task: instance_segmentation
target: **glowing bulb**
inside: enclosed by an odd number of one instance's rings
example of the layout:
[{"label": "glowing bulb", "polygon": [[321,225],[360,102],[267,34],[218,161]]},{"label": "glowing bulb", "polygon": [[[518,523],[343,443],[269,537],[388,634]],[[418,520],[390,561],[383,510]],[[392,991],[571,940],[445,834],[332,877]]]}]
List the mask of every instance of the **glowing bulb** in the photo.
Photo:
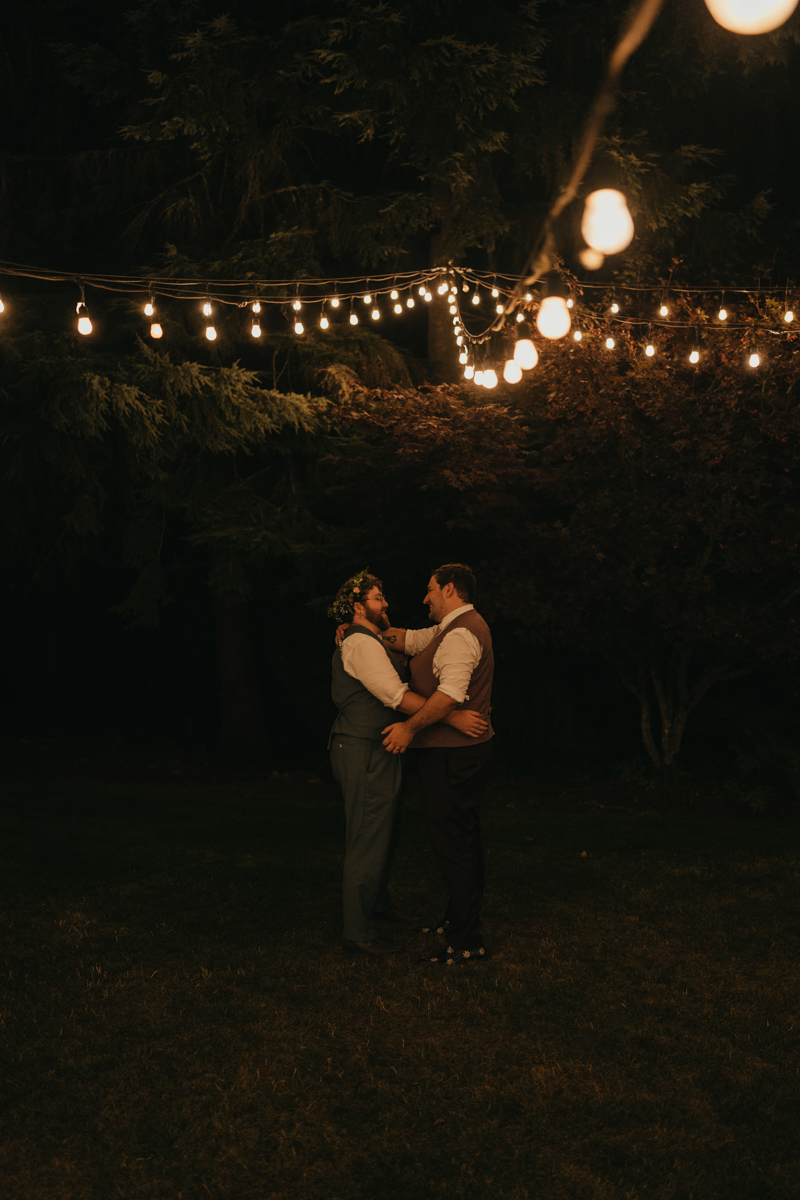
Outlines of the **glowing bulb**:
[{"label": "glowing bulb", "polygon": [[399,303],[394,304],[394,310],[395,314],[400,315],[403,311],[403,306]]},{"label": "glowing bulb", "polygon": [[467,365],[464,371],[464,375],[466,379],[472,379],[475,373],[473,365]]},{"label": "glowing bulb", "polygon": [[372,310],[371,316],[374,321],[380,319],[381,314],[379,309],[377,307]]},{"label": "glowing bulb", "polygon": [[427,290],[425,285],[421,285],[418,289],[418,293],[420,296],[424,296]]},{"label": "glowing bulb", "polygon": [[500,303],[499,302],[496,306],[496,311],[498,314],[502,314],[504,310],[504,306]]},{"label": "glowing bulb", "polygon": [[153,316],[154,312],[154,306],[151,302],[147,302],[144,307],[144,314],[147,316]]},{"label": "glowing bulb", "polygon": [[456,344],[460,347],[463,343],[463,337],[459,334],[456,338]]},{"label": "glowing bulb", "polygon": [[454,283],[449,289],[452,294],[456,294],[457,296],[458,289],[457,287]]},{"label": "glowing bulb", "polygon": [[[529,291],[528,293],[526,293],[524,298],[526,302],[531,302],[532,300],[532,295]],[[571,301],[569,303],[571,306]]]},{"label": "glowing bulb", "polygon": [[323,314],[321,317],[319,324],[321,329],[326,330],[329,328],[329,321],[327,317]]},{"label": "glowing bulb", "polygon": [[610,337],[606,339],[605,345],[607,349],[612,350],[615,348],[615,340]]},{"label": "glowing bulb", "polygon": [[615,314],[619,312],[619,306],[615,301],[610,307],[610,311]]},{"label": "glowing bulb", "polygon": [[563,337],[568,333],[571,326],[571,317],[565,301],[563,297],[553,295],[544,297],[542,301],[537,315],[536,324],[539,331],[544,337],[553,340]]},{"label": "glowing bulb", "polygon": [[648,343],[645,349],[645,355],[648,357],[653,357],[655,354],[655,348],[652,343]]},{"label": "glowing bulb", "polygon": [[212,307],[209,301],[206,301],[203,306],[203,315],[207,316],[211,316],[212,312]]},{"label": "glowing bulb", "polygon": [[390,294],[390,298],[393,300],[397,300],[399,295],[398,291],[396,289],[392,289],[391,293]]},{"label": "glowing bulb", "polygon": [[573,334],[573,338],[576,342],[580,342],[582,339],[582,333],[580,330],[576,330]]},{"label": "glowing bulb", "polygon": [[304,334],[304,327],[301,321],[297,320],[294,325],[294,330],[295,334],[300,335]]},{"label": "glowing bulb", "polygon": [[634,227],[624,194],[614,189],[604,188],[593,192],[587,196],[581,226],[581,232],[588,246],[604,255],[619,253],[629,245],[634,235]]},{"label": "glowing bulb", "polygon": [[424,298],[426,302],[430,302],[432,299],[432,295],[429,290],[425,292]]},{"label": "glowing bulb", "polygon": [[206,326],[205,334],[206,338],[210,341],[216,340],[217,335],[216,331],[213,325]]},{"label": "glowing bulb", "polygon": [[752,353],[749,358],[748,362],[750,367],[755,368],[760,365],[760,356],[756,353]]},{"label": "glowing bulb", "polygon": [[600,252],[594,249],[588,247],[581,250],[578,256],[581,263],[587,270],[598,270],[603,264],[605,256]]},{"label": "glowing bulb", "polygon": [[254,322],[251,328],[251,333],[252,337],[257,338],[261,337],[261,329],[260,325],[256,322]]},{"label": "glowing bulb", "polygon": [[659,310],[659,314],[662,318],[669,316],[669,311],[668,307],[663,303]]},{"label": "glowing bulb", "polygon": [[724,307],[720,309],[718,314],[719,320],[723,321],[727,319],[728,315],[727,311]]},{"label": "glowing bulb", "polygon": [[505,362],[503,372],[503,377],[506,382],[510,384],[516,384],[522,379],[522,368],[514,359],[510,359]]},{"label": "glowing bulb", "polygon": [[415,302],[413,297],[410,295],[406,301],[407,308],[415,308]]},{"label": "glowing bulb", "polygon": [[491,294],[493,298],[497,298],[499,296],[499,292],[497,288],[496,287],[492,289]]},{"label": "glowing bulb", "polygon": [[574,306],[574,302],[572,298],[570,298],[566,300],[566,307],[571,310]]},{"label": "glowing bulb", "polygon": [[483,373],[483,386],[488,389],[492,389],[497,386],[498,381],[497,376],[494,370],[490,369]]},{"label": "glowing bulb", "polygon": [[519,311],[516,315],[516,319],[517,323],[521,323],[524,319],[524,314],[520,312]]},{"label": "glowing bulb", "polygon": [[723,27],[733,32],[745,34],[757,34],[771,31],[784,23],[794,10],[798,0],[706,0],[706,4],[714,19]]},{"label": "glowing bulb", "polygon": [[477,291],[472,295],[472,302],[474,306],[480,304],[480,297]]},{"label": "glowing bulb", "polygon": [[83,301],[76,304],[76,311],[78,314],[78,332],[83,335],[89,335],[92,331],[92,324]]},{"label": "glowing bulb", "polygon": [[1,297],[0,299],[0,313],[2,313],[3,312],[5,307]]},{"label": "glowing bulb", "polygon": [[456,305],[452,304],[449,307],[449,311],[451,315],[455,315],[456,314],[458,310]]},{"label": "glowing bulb", "polygon": [[259,301],[255,301],[251,307],[253,313],[258,314],[261,312],[261,306]]},{"label": "glowing bulb", "polygon": [[459,356],[459,362],[462,364],[466,364],[468,360],[468,356],[466,352],[462,352]]},{"label": "glowing bulb", "polygon": [[368,304],[372,303],[372,298],[370,293],[368,293],[363,296],[363,302],[368,305]]},{"label": "glowing bulb", "polygon": [[[794,319],[794,314],[792,310],[787,310],[784,315],[784,321],[787,323],[791,323]],[[1,300],[0,304],[2,304]],[[1,307],[0,311],[2,311]]]},{"label": "glowing bulb", "polygon": [[437,289],[438,294],[443,295],[448,291],[448,286],[446,282],[442,282]]},{"label": "glowing bulb", "polygon": [[689,359],[690,363],[695,364],[699,362],[700,356],[699,352],[697,350],[693,350],[690,354]]},{"label": "glowing bulb", "polygon": [[157,323],[152,323],[150,327],[150,336],[155,339],[159,339],[163,336],[163,331],[161,325]]},{"label": "glowing bulb", "polygon": [[302,306],[300,301],[297,298],[293,303],[292,308],[297,312],[299,312]]},{"label": "glowing bulb", "polygon": [[334,296],[330,302],[332,308],[337,308],[341,305],[338,296]]},{"label": "glowing bulb", "polygon": [[521,339],[516,342],[514,350],[513,358],[523,370],[528,370],[532,369],[537,365],[539,356],[536,348],[533,342],[529,339]]},{"label": "glowing bulb", "polygon": [[349,323],[354,326],[358,324],[358,318],[355,312],[351,312],[349,316]]}]

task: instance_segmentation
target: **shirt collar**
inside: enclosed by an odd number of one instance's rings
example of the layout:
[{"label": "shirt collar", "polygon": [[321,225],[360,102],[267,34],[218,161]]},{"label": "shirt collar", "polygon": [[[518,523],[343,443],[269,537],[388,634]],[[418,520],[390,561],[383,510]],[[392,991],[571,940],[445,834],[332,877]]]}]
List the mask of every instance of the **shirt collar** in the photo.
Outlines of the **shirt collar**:
[{"label": "shirt collar", "polygon": [[466,604],[448,613],[444,619],[439,623],[438,628],[439,632],[443,631],[454,619],[466,612],[474,610],[474,604]]}]

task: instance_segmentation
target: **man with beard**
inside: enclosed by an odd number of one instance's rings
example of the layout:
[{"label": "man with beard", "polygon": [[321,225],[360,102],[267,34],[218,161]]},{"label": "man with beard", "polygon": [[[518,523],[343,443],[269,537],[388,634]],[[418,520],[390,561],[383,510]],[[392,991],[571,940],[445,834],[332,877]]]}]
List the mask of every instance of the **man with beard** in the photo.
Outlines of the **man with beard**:
[{"label": "man with beard", "polygon": [[[479,921],[484,885],[484,857],[478,808],[493,764],[493,731],[490,718],[493,675],[492,637],[487,624],[474,608],[475,579],[470,567],[452,562],[433,571],[424,600],[435,628],[428,630],[389,629],[383,637],[396,651],[411,654],[411,679],[414,689],[427,699],[404,724],[392,724],[383,730],[386,749],[399,756],[412,744],[417,759],[423,807],[434,854],[449,897],[444,919],[430,929],[446,936],[446,948],[425,960],[435,964],[480,962],[487,956]],[[487,720],[483,731],[475,738],[464,737],[449,719],[466,701]]]},{"label": "man with beard", "polygon": [[[382,745],[383,730],[396,713],[413,714],[427,705],[423,696],[409,691],[407,667],[384,647],[380,634],[390,628],[381,581],[364,570],[342,585],[328,614],[341,622],[352,622],[333,655],[332,697],[339,710],[329,740],[332,770],[344,793],[346,818],[346,850],[343,884],[345,948],[377,956],[398,952],[400,945],[378,935],[376,919],[396,917],[387,887],[393,831],[401,793],[401,759]],[[443,715],[462,742],[482,735],[488,724],[479,714],[463,710]]]}]

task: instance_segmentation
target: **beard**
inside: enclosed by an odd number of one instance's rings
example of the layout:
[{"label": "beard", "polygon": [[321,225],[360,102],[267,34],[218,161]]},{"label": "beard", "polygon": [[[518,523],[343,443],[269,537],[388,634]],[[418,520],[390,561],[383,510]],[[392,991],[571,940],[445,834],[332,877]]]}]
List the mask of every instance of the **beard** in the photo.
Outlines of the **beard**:
[{"label": "beard", "polygon": [[382,632],[390,628],[390,623],[386,614],[383,612],[376,614],[368,613],[366,618]]}]

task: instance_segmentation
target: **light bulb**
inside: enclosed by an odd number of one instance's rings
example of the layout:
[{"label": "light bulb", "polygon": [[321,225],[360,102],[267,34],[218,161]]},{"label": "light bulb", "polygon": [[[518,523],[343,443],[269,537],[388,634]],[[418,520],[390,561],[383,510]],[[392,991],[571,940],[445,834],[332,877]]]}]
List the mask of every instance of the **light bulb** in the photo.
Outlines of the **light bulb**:
[{"label": "light bulb", "polygon": [[459,362],[462,364],[466,364],[468,360],[468,356],[466,352],[462,352],[459,356]]},{"label": "light bulb", "polygon": [[[792,310],[787,310],[784,315],[784,321],[787,323],[791,323],[794,319],[794,314]],[[1,300],[0,304],[2,304]],[[0,311],[2,311],[1,307]]]},{"label": "light bulb", "polygon": [[463,343],[463,338],[464,337],[459,334],[456,338],[456,344],[460,347]]},{"label": "light bulb", "polygon": [[215,329],[213,325],[206,326],[205,334],[206,338],[210,341],[216,340],[217,334]]},{"label": "light bulb", "polygon": [[645,349],[645,355],[648,357],[653,357],[655,354],[655,348],[652,343],[648,343]]},{"label": "light bulb", "polygon": [[491,369],[484,372],[483,377],[483,386],[488,389],[492,389],[497,386],[498,381],[497,376],[494,370]]},{"label": "light bulb", "polygon": [[524,297],[526,302],[531,302],[533,297],[531,293],[527,292]]},{"label": "light bulb", "polygon": [[162,326],[158,323],[153,323],[150,327],[150,336],[155,339],[160,339],[163,334]]},{"label": "light bulb", "polygon": [[615,348],[615,340],[610,337],[606,339],[605,345],[607,349],[611,350]]},{"label": "light bulb", "polygon": [[349,316],[349,323],[354,326],[358,324],[358,318],[355,312],[351,312]]},{"label": "light bulb", "polygon": [[492,289],[491,294],[493,298],[497,298],[499,296],[499,292],[497,288],[496,287]]},{"label": "light bulb", "polygon": [[374,321],[380,319],[381,314],[379,309],[377,307],[372,310],[371,316]]},{"label": "light bulb", "polygon": [[79,317],[78,322],[78,332],[83,335],[89,335],[92,331],[92,324],[87,312],[85,305],[82,301],[75,307]]},{"label": "light bulb", "polygon": [[261,312],[261,306],[259,301],[255,301],[251,307],[253,313],[258,314]]},{"label": "light bulb", "polygon": [[521,323],[524,319],[524,314],[520,312],[519,311],[516,315],[516,319],[517,323]]},{"label": "light bulb", "polygon": [[418,289],[418,293],[420,296],[424,296],[427,290],[425,285],[421,285]]},{"label": "light bulb", "polygon": [[481,369],[474,372],[474,381],[477,386],[482,386],[483,384],[484,373]]},{"label": "light bulb", "polygon": [[758,353],[752,353],[749,358],[748,362],[750,367],[755,368],[760,365],[760,357]]},{"label": "light bulb", "polygon": [[505,362],[503,372],[503,377],[506,382],[510,384],[516,384],[522,379],[522,368],[514,359],[510,359]]},{"label": "light bulb", "polygon": [[252,337],[257,338],[261,337],[261,327],[257,322],[253,322],[251,329],[251,333]]},{"label": "light bulb", "polygon": [[443,295],[448,291],[448,286],[446,282],[442,282],[437,289],[438,294]]},{"label": "light bulb", "polygon": [[532,369],[537,365],[539,356],[536,348],[533,342],[529,339],[520,339],[515,343],[513,358],[523,370],[528,370]]},{"label": "light bulb", "polygon": [[339,297],[335,295],[330,302],[332,308],[337,308],[340,306],[340,302]]},{"label": "light bulb", "polygon": [[619,306],[615,301],[610,307],[610,311],[615,314],[619,312]]},{"label": "light bulb", "polygon": [[403,311],[403,306],[399,303],[394,304],[394,310],[395,314],[400,315]]},{"label": "light bulb", "polygon": [[300,301],[297,298],[293,303],[292,308],[297,312],[299,312],[302,306]]},{"label": "light bulb", "polygon": [[544,297],[540,305],[536,320],[537,327],[542,336],[552,340],[556,340],[566,335],[571,327],[571,319],[569,311],[563,297],[553,295]]},{"label": "light bulb", "polygon": [[147,302],[144,307],[144,314],[147,316],[152,316],[154,313],[154,306],[152,302]]},{"label": "light bulb", "polygon": [[209,301],[206,301],[203,306],[203,315],[207,316],[211,316],[212,312],[212,307]]},{"label": "light bulb", "polygon": [[695,364],[699,362],[700,356],[699,352],[697,350],[693,350],[690,354],[689,359],[690,363]]},{"label": "light bulb", "polygon": [[432,294],[428,291],[425,292],[424,298],[426,302],[430,302],[432,299]]},{"label": "light bulb", "polygon": [[453,294],[457,294],[458,290],[457,286],[454,283],[450,288],[450,292]]},{"label": "light bulb", "polygon": [[415,308],[415,302],[413,296],[409,296],[406,301],[406,306],[409,308]]},{"label": "light bulb", "polygon": [[580,342],[582,339],[582,333],[580,330],[576,330],[573,334],[573,338],[576,342]]},{"label": "light bulb", "polygon": [[474,306],[480,304],[480,297],[477,291],[472,295],[472,302]]},{"label": "light bulb", "polygon": [[669,316],[669,311],[668,307],[663,303],[659,310],[659,314],[662,318]]},{"label": "light bulb", "polygon": [[455,315],[456,314],[458,310],[456,305],[452,304],[449,307],[449,311],[451,315]]},{"label": "light bulb", "polygon": [[574,302],[572,298],[568,298],[566,301],[566,307],[571,310],[574,306]]},{"label": "light bulb", "polygon": [[590,247],[586,247],[581,250],[578,256],[581,263],[587,270],[597,270],[603,265],[604,259],[604,255],[600,252]]},{"label": "light bulb", "polygon": [[396,289],[392,289],[391,293],[390,294],[390,298],[393,300],[397,300],[399,295],[398,291]]},{"label": "light bulb", "polygon": [[467,282],[466,281],[462,283],[462,291],[466,293],[469,291],[469,286]]},{"label": "light bulb", "polygon": [[728,315],[727,311],[724,307],[720,308],[718,316],[721,321],[726,320]]},{"label": "light bulb", "polygon": [[319,324],[321,329],[325,330],[329,328],[329,321],[326,315],[322,314]]},{"label": "light bulb", "polygon": [[2,313],[3,312],[5,307],[1,297],[0,299],[0,313]]},{"label": "light bulb", "polygon": [[472,379],[475,373],[473,365],[467,365],[464,371],[464,375],[466,379]]},{"label": "light bulb", "polygon": [[619,253],[629,245],[634,235],[634,225],[623,194],[615,189],[605,188],[593,192],[587,196],[581,226],[581,232],[588,246],[604,255]]},{"label": "light bulb", "polygon": [[363,296],[363,302],[368,305],[368,304],[372,303],[372,298],[370,293],[368,293]]},{"label": "light bulb", "polygon": [[297,320],[294,325],[294,330],[295,334],[300,335],[304,334],[304,327],[301,321]]},{"label": "light bulb", "polygon": [[504,310],[504,306],[500,303],[499,302],[496,306],[496,311],[498,314],[502,314]]},{"label": "light bulb", "polygon": [[748,34],[757,34],[772,31],[785,22],[797,6],[797,0],[706,0],[706,4],[714,19],[723,27],[735,33]]}]

